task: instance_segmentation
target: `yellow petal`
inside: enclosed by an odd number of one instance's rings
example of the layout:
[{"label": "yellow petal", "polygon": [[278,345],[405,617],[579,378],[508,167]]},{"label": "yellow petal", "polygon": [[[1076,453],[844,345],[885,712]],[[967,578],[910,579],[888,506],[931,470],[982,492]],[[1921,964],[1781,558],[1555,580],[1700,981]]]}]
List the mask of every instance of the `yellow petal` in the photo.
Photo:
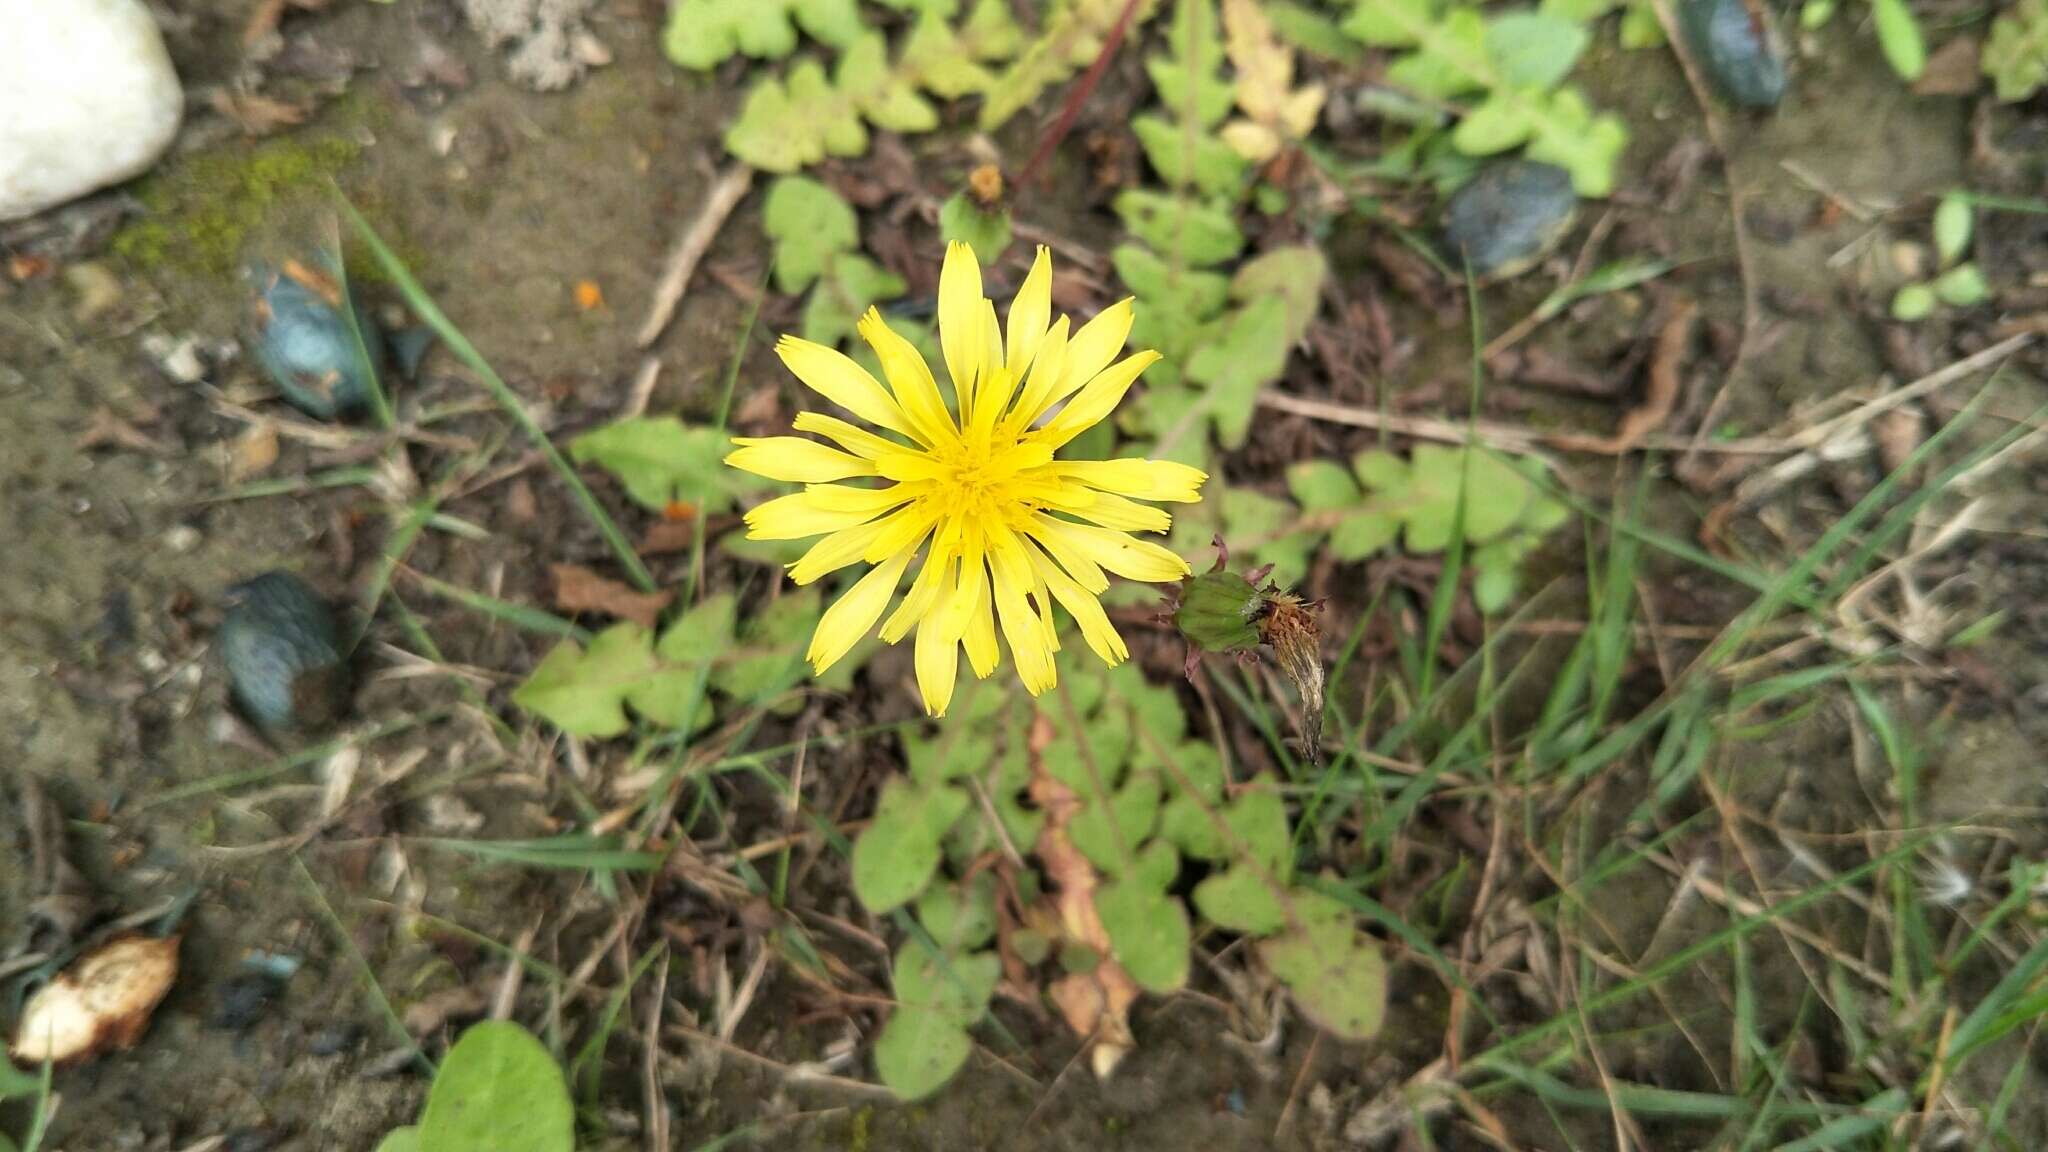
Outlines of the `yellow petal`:
[{"label": "yellow petal", "polygon": [[1127,659],[1129,654],[1127,646],[1109,619],[1096,596],[1086,590],[1064,572],[1047,556],[1034,547],[1027,549],[1035,571],[1061,605],[1073,616],[1090,648],[1106,663],[1113,667]]},{"label": "yellow petal", "polygon": [[856,645],[872,628],[893,595],[912,553],[904,552],[879,565],[860,579],[822,615],[805,658],[813,665],[814,674],[821,675]]},{"label": "yellow petal", "polygon": [[954,388],[961,425],[965,426],[970,412],[972,388],[982,344],[983,301],[980,269],[972,250],[965,242],[955,241],[949,244],[942,268],[939,290],[938,315],[941,348]]},{"label": "yellow petal", "polygon": [[900,511],[890,517],[853,527],[835,531],[811,547],[801,559],[789,566],[790,578],[799,585],[808,585],[823,576],[860,560],[867,546],[894,516],[901,515]]},{"label": "yellow petal", "polygon": [[917,498],[925,493],[924,486],[913,484],[895,484],[879,488],[863,488],[831,484],[812,484],[802,493],[810,507],[827,512],[851,512],[860,511],[877,514]]},{"label": "yellow petal", "polygon": [[940,515],[936,508],[926,506],[908,510],[906,515],[892,517],[888,526],[869,544],[863,558],[872,563],[878,563],[884,558],[898,554],[913,555]]},{"label": "yellow petal", "polygon": [[1078,330],[1070,339],[1060,377],[1049,402],[1056,401],[1080,388],[1106,368],[1123,348],[1133,323],[1133,306],[1131,298],[1126,298],[1101,312]]},{"label": "yellow petal", "polygon": [[937,611],[926,615],[919,626],[914,649],[914,664],[920,693],[928,713],[931,717],[944,717],[951,700],[957,675],[959,641],[957,637],[947,636]]},{"label": "yellow petal", "polygon": [[879,475],[892,480],[910,482],[938,480],[950,475],[951,470],[934,457],[926,454],[907,451],[900,451],[877,459],[876,465]]},{"label": "yellow petal", "polygon": [[1031,365],[1026,383],[1005,423],[1006,434],[1013,436],[1019,434],[1040,416],[1049,405],[1051,393],[1061,376],[1068,343],[1069,317],[1060,316],[1041,339]]},{"label": "yellow petal", "polygon": [[795,430],[823,435],[835,441],[848,451],[869,459],[911,450],[907,445],[889,439],[828,414],[807,410],[797,414],[793,422]]},{"label": "yellow petal", "polygon": [[735,438],[733,442],[741,447],[724,458],[727,465],[773,480],[802,483],[817,483],[877,474],[873,462],[802,437],[773,437],[769,438]]},{"label": "yellow petal", "polygon": [[977,678],[984,679],[993,674],[1000,662],[1000,650],[997,644],[995,618],[989,598],[984,594],[971,614],[963,640],[970,666]]},{"label": "yellow petal", "polygon": [[1136,502],[1112,493],[1100,492],[1084,507],[1068,507],[1056,501],[1051,506],[1102,527],[1127,532],[1139,531],[1165,533],[1171,529],[1171,516],[1163,510]]},{"label": "yellow petal", "polygon": [[1050,323],[1052,272],[1049,248],[1039,244],[1032,268],[1014,298],[1007,316],[1007,347],[1006,366],[1012,379],[1022,379]]},{"label": "yellow petal", "polygon": [[1027,601],[1027,593],[1036,589],[1036,580],[1021,546],[1006,530],[992,534],[990,550],[993,580],[993,595],[1004,635],[1017,666],[1020,678],[1029,692],[1036,697],[1056,683],[1056,670],[1050,647],[1046,642],[1044,623]]},{"label": "yellow petal", "polygon": [[1059,469],[1062,474],[1094,488],[1144,500],[1194,503],[1200,500],[1199,490],[1208,477],[1199,469],[1172,461],[1126,458],[1117,460],[1062,462]]},{"label": "yellow petal", "polygon": [[895,643],[932,612],[944,588],[950,586],[950,558],[938,554],[935,546],[933,553],[929,554],[903,600],[882,626],[880,637],[887,643]]},{"label": "yellow petal", "polygon": [[777,352],[785,364],[805,385],[869,423],[917,439],[908,418],[896,402],[868,372],[848,357],[834,349],[785,334],[778,343]]},{"label": "yellow petal", "polygon": [[1048,550],[1058,556],[1049,543],[1053,541],[1115,574],[1137,581],[1155,583],[1178,580],[1192,571],[1183,559],[1159,544],[1137,539],[1121,532],[1060,520],[1043,513],[1034,514],[1028,533],[1032,538],[1048,543]]},{"label": "yellow petal", "polygon": [[[1026,537],[1040,547],[1089,594],[1098,594],[1109,589],[1109,582],[1101,567],[1079,549],[1071,546],[1055,531],[1035,521],[1024,528]],[[1043,518],[1056,524],[1061,522]]]},{"label": "yellow petal", "polygon": [[1034,434],[1056,449],[1111,414],[1140,374],[1160,357],[1159,353],[1150,350],[1136,353],[1099,373],[1086,384],[1048,424]]},{"label": "yellow petal", "polygon": [[757,506],[746,514],[745,521],[749,528],[748,538],[760,540],[794,540],[843,530],[864,524],[881,513],[882,508],[823,508],[808,491],[780,497]]},{"label": "yellow petal", "polygon": [[890,387],[907,415],[923,434],[926,444],[940,444],[957,436],[957,429],[948,411],[927,363],[915,347],[887,324],[877,308],[871,307],[858,323],[859,332],[876,353]]}]

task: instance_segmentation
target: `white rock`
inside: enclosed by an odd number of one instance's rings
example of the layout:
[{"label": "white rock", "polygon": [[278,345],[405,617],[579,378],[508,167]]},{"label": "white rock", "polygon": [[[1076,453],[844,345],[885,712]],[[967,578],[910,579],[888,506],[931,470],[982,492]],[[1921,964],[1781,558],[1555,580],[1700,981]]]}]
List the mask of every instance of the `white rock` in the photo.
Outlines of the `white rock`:
[{"label": "white rock", "polygon": [[0,221],[27,216],[146,171],[172,142],[183,111],[183,93],[156,23],[140,0],[0,0]]}]

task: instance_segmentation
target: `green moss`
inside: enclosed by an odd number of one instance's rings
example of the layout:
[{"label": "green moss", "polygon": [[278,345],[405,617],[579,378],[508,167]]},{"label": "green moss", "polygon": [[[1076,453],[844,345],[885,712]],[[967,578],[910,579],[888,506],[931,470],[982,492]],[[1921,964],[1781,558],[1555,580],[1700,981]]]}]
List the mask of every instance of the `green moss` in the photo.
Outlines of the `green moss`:
[{"label": "green moss", "polygon": [[112,241],[112,251],[140,272],[173,274],[205,279],[225,279],[235,271],[251,233],[279,204],[295,194],[315,193],[356,159],[361,145],[346,135],[327,134],[292,137],[251,144],[228,144],[180,159],[145,178],[135,189],[145,214],[118,231]]}]

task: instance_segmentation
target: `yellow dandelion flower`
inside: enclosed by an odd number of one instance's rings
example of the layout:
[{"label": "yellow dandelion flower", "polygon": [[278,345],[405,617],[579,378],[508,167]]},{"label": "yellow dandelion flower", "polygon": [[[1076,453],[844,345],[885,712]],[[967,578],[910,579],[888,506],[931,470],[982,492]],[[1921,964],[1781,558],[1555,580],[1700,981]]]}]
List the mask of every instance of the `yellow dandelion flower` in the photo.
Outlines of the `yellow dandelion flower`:
[{"label": "yellow dandelion flower", "polygon": [[1132,532],[1166,532],[1172,518],[1140,501],[1195,503],[1206,474],[1186,465],[1152,460],[1062,461],[1057,451],[1109,415],[1157,353],[1143,350],[1118,360],[1133,320],[1128,298],[1071,332],[1069,317],[1051,318],[1051,258],[1043,246],[1001,325],[969,246],[950,244],[941,273],[938,309],[940,345],[956,403],[950,409],[924,357],[870,308],[858,326],[882,366],[887,386],[837,350],[785,335],[777,345],[782,360],[803,383],[878,432],[817,411],[800,413],[793,427],[824,438],[739,438],[727,464],[766,478],[806,485],[802,491],[768,501],[746,515],[751,539],[788,540],[823,536],[789,571],[801,585],[860,562],[873,565],[823,614],[806,657],[821,675],[876,627],[913,563],[923,556],[907,592],[881,625],[881,639],[894,644],[915,628],[915,669],[927,712],[943,716],[953,694],[961,648],[978,678],[999,667],[999,629],[1026,688],[1036,696],[1056,684],[1054,603],[1073,617],[1090,649],[1112,666],[1129,653],[1098,599],[1111,574],[1146,583],[1178,580],[1191,570],[1177,554]]}]

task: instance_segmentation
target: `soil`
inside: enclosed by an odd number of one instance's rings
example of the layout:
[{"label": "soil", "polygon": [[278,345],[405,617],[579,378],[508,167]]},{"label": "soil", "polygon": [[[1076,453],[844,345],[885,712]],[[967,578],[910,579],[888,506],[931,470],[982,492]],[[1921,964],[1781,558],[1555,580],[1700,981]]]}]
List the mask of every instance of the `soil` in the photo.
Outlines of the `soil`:
[{"label": "soil", "polygon": [[[367,1149],[417,1114],[427,1083],[365,985],[366,970],[402,1015],[495,987],[503,960],[475,936],[508,943],[538,924],[534,955],[608,989],[622,981],[625,952],[610,945],[611,904],[563,876],[470,860],[420,837],[543,837],[591,809],[597,782],[623,765],[585,763],[525,732],[505,758],[453,675],[419,675],[399,603],[495,706],[551,642],[438,599],[401,571],[365,645],[355,724],[400,726],[365,755],[361,780],[404,776],[301,845],[333,761],[261,738],[233,717],[208,643],[230,584],[281,567],[346,603],[370,587],[392,524],[385,500],[363,487],[227,500],[250,408],[290,422],[244,354],[247,254],[299,244],[332,176],[558,439],[615,416],[643,362],[633,343],[666,251],[714,179],[744,70],[686,75],[659,55],[660,4],[603,4],[590,25],[614,57],[564,93],[519,88],[444,0],[287,11],[281,88],[320,95],[305,122],[257,140],[197,107],[180,150],[124,194],[139,209],[108,238],[64,253],[50,272],[0,283],[0,797],[20,808],[28,778],[46,782],[103,920],[183,904],[184,974],[139,1047],[60,1074],[51,1150]],[[673,1109],[672,1148],[761,1124],[746,1148],[1222,1150],[1337,1146],[1350,1113],[1440,1056],[1451,1007],[1426,962],[1396,956],[1388,1028],[1374,1045],[1338,1045],[1288,1016],[1267,1044],[1244,1038],[1218,987],[1140,1008],[1138,1053],[1106,1084],[1089,1076],[1070,1036],[1044,1013],[1004,1002],[967,1072],[933,1100],[910,1106],[775,1068],[825,1059],[873,1026],[775,963],[727,1050],[670,1039],[652,1066]],[[1971,101],[1910,96],[1864,41],[1832,28],[1800,62],[1789,104],[1770,117],[1728,116],[1735,177],[1746,189],[1762,326],[1745,374],[1716,419],[1729,434],[1756,435],[1836,393],[1917,375],[1990,343],[1977,316],[1899,331],[1885,319],[1894,239],[1924,239],[1927,196],[1992,177],[1972,153]],[[2037,752],[2048,740],[2048,551],[2038,514],[2048,488],[2037,450],[1976,487],[1983,523],[1918,569],[1959,623],[2002,607],[2005,621],[1955,661],[1922,650],[1899,719],[1921,736],[1924,821],[2044,807]],[[1634,134],[1604,258],[1643,252],[1686,262],[1652,288],[1582,302],[1523,346],[1598,379],[1616,375],[1674,293],[1700,301],[1707,328],[1672,427],[1692,429],[1732,357],[1744,314],[1724,180],[1713,160],[1674,192],[1664,162],[1703,140],[1698,108],[1667,52],[1621,53],[1607,31],[1580,73],[1596,105],[1621,110]],[[451,456],[491,454],[442,510],[484,532],[426,531],[405,567],[517,603],[546,604],[548,563],[606,564],[603,544],[509,423],[486,406],[442,424],[456,452],[413,451],[425,486]],[[1779,718],[1745,748],[1737,800],[1798,826],[1850,832],[1883,824],[1892,774],[1862,753],[1852,708],[1831,703]],[[764,259],[758,188],[721,234],[666,335],[650,409],[709,418]],[[1389,384],[1391,401],[1458,416],[1468,353],[1464,315],[1404,296],[1359,235],[1330,236],[1344,293],[1381,292],[1414,355]],[[682,885],[660,902],[676,1003],[703,1014],[774,941]],[[1865,456],[1833,464],[1746,509],[1721,546],[1771,569],[1814,539],[1882,475]],[[250,0],[185,0],[170,45],[194,97],[241,77]],[[1711,905],[1672,915],[1673,880],[1652,877],[1606,894],[1614,952],[1641,960],[1722,922]],[[643,1147],[640,1029],[634,1021],[582,1102],[600,1146]],[[1370,436],[1263,416],[1250,447],[1223,467],[1231,483],[1269,484],[1299,451],[1350,452]],[[1022,208],[1035,226],[1102,251],[1117,235],[1083,164],[1062,159],[1050,194]],[[1684,562],[1657,560],[1644,591],[1669,625],[1723,624],[1748,595]],[[1606,433],[1627,397],[1566,397],[1508,381],[1487,397],[1501,419]],[[1488,1101],[1523,1148],[1612,1147],[1613,1125],[1599,1109],[1550,1118],[1533,1098]],[[0,808],[0,949],[21,937],[35,899],[26,825]],[[221,1027],[219,1004],[245,959],[261,952],[301,962],[281,996],[243,1030]],[[849,704],[796,722],[842,727],[910,718],[901,664],[881,659]],[[2018,359],[1962,445],[1982,443],[2048,401],[2038,352]],[[871,740],[836,759],[816,809],[862,811],[894,748]],[[796,323],[794,306],[770,299],[749,346],[737,394],[789,406],[767,340]],[[1667,1033],[1615,1053],[1615,1076],[1708,1091]],[[1493,331],[1537,304],[1603,209],[1594,207],[1553,264],[1483,297]],[[1653,459],[1652,522],[1690,540],[1713,502]],[[979,147],[964,129],[914,141],[914,178],[936,201]],[[415,413],[483,399],[465,368],[437,350],[402,400]],[[781,800],[738,774],[717,785],[740,843],[776,834]],[[287,435],[267,479],[371,462],[364,440],[311,442]],[[1564,549],[1531,562],[1549,616],[1578,611],[1584,571]],[[816,851],[798,856],[805,902],[856,917],[839,861]],[[1138,87],[1127,54],[1071,139],[1116,131]],[[548,1004],[529,981],[521,1018],[582,1040],[598,994]],[[1309,592],[1331,597],[1328,635],[1347,637],[1365,600],[1358,574],[1323,569]],[[1437,862],[1471,848],[1449,813],[1417,821],[1414,853]],[[1588,828],[1631,811],[1643,779],[1625,775],[1584,799]],[[1805,985],[1781,954],[1756,973],[1766,1001],[1790,1013]],[[1589,457],[1566,473],[1597,504],[1633,483]],[[756,600],[773,592],[768,569],[725,560],[712,575]],[[83,316],[78,264],[110,273],[119,301]],[[1671,993],[1726,1026],[1714,971]],[[2028,1089],[2011,1133],[2048,1147],[2048,1113]],[[1356,387],[1298,359],[1290,389],[1313,396]],[[2022,262],[1999,236],[2027,218],[1983,215],[1986,258]],[[1036,139],[1024,116],[993,143],[1016,162]],[[1693,1147],[1712,1127],[1651,1128],[1657,1147]],[[204,371],[180,380],[163,353],[190,339]],[[1647,651],[1627,690],[1641,704],[1661,687]],[[1928,416],[1953,419],[1971,386],[1934,393]],[[1412,860],[1389,883],[1409,896],[1432,869]],[[648,519],[600,482],[600,498],[631,526]],[[1434,1147],[1481,1148],[1484,1137],[1451,1125]],[[334,58],[352,63],[340,85],[307,79]],[[924,253],[935,233],[913,210],[905,227]],[[656,561],[664,585],[685,578],[683,557]],[[1171,676],[1178,656],[1156,644],[1153,674]],[[868,1080],[864,1048],[835,1075]],[[842,185],[861,179],[857,161],[827,167]],[[0,1131],[19,1131],[19,1103],[0,1108]],[[579,306],[577,282],[596,283],[603,303]],[[931,291],[932,270],[908,268],[914,293]],[[1541,876],[1508,876],[1534,900]],[[422,1030],[434,1052],[453,1025]]]}]

